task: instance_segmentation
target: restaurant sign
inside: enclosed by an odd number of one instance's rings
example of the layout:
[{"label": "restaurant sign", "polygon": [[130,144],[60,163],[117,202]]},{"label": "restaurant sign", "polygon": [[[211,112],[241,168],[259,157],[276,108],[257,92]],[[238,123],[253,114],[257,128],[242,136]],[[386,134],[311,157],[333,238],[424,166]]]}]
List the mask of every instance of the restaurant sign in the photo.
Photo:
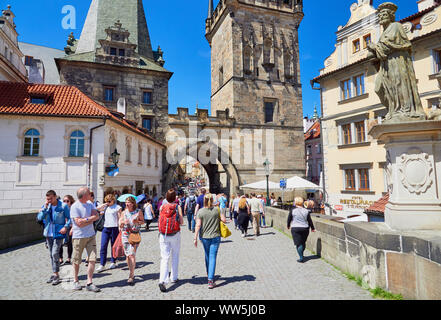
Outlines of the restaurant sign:
[{"label": "restaurant sign", "polygon": [[374,204],[374,201],[367,200],[360,196],[355,196],[350,199],[340,199],[340,205],[344,205],[349,209],[359,209],[364,210]]}]

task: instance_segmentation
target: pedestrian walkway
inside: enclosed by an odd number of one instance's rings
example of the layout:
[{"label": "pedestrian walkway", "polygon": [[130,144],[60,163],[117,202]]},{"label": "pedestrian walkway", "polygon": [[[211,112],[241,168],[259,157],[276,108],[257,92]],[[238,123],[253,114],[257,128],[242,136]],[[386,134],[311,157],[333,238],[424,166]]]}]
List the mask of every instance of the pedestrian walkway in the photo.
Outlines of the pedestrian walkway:
[{"label": "pedestrian walkway", "polygon": [[[118,269],[108,270],[94,275],[94,282],[102,291],[98,293],[89,293],[84,288],[79,292],[71,291],[73,272],[72,266],[63,266],[60,274],[64,282],[56,287],[45,283],[51,274],[49,253],[43,242],[0,252],[0,268],[2,275],[0,282],[0,300],[13,299],[55,299],[59,300],[74,299],[137,299],[155,300],[159,299],[200,300],[234,299],[239,300],[258,300],[325,299],[338,300],[342,299],[355,300],[372,299],[370,293],[346,278],[324,261],[306,252],[310,259],[304,264],[297,263],[297,254],[291,239],[271,228],[261,229],[261,237],[250,236],[244,239],[240,237],[240,232],[235,230],[232,223],[227,224],[233,233],[232,237],[223,240],[219,252],[216,273],[218,286],[213,290],[208,290],[205,268],[203,246],[199,243],[197,249],[192,244],[193,235],[185,225],[182,229],[182,240],[179,275],[180,280],[177,284],[169,285],[167,293],[161,293],[158,287],[160,256],[157,227],[157,223],[153,223],[150,232],[142,231],[142,241],[137,255],[136,284],[132,287],[126,285],[129,273],[126,261],[118,261]],[[86,286],[86,268],[83,263],[80,268],[80,284]],[[101,236],[98,232],[97,243],[99,249]]]}]

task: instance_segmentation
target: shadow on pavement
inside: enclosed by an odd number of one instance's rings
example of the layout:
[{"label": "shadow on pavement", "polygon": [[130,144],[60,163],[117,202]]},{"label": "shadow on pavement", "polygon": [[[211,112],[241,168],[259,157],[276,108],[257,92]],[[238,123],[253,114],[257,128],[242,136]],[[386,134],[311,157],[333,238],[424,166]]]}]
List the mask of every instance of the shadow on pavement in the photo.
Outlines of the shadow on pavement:
[{"label": "shadow on pavement", "polygon": [[[169,288],[167,288],[167,292],[173,291],[185,284],[200,285],[208,285],[208,281],[207,276],[202,277],[198,277],[194,276],[190,279],[187,279],[179,280],[179,282],[173,285]],[[223,281],[221,282],[216,284],[216,287],[219,287],[227,285],[231,283],[247,281],[255,281],[256,277],[252,275],[246,275],[242,276],[238,276],[228,277],[227,278],[219,276],[216,277],[216,281]]]},{"label": "shadow on pavement", "polygon": [[[136,262],[136,269],[139,269],[151,264],[153,264],[153,262],[146,262],[142,261],[140,262]],[[128,263],[125,263],[120,265],[116,268],[118,269],[125,270],[129,270],[127,264]]]},{"label": "shadow on pavement", "polygon": [[313,256],[304,257],[304,262],[308,262],[310,260],[316,260],[321,259],[321,257],[317,255],[313,255]]},{"label": "shadow on pavement", "polygon": [[40,244],[44,243],[47,241],[44,239],[40,239],[42,240],[38,240],[30,242],[26,244],[19,245],[19,246],[9,248],[1,250],[0,249],[0,254],[10,253],[11,252],[25,248]]},{"label": "shadow on pavement", "polygon": [[[116,287],[130,287],[127,283],[128,277],[128,273],[127,275],[127,279],[112,282],[98,285],[100,289],[102,289]],[[136,275],[136,270],[135,272],[135,285],[150,280],[155,280],[159,279],[159,273],[150,274],[146,275]]]}]

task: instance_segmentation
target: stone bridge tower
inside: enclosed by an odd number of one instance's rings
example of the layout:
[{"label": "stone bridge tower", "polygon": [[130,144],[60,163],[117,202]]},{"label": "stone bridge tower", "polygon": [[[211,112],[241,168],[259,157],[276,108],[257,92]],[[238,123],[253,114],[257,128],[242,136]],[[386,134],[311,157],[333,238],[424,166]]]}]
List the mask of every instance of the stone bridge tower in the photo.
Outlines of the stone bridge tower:
[{"label": "stone bridge tower", "polygon": [[[303,9],[302,0],[221,0],[213,11],[213,1],[209,0],[209,9],[206,21],[206,36],[211,48],[211,112],[213,116],[220,111],[225,112],[234,118],[236,126],[269,130],[274,130],[275,137],[273,172],[269,180],[277,182],[279,178],[297,175],[304,176],[305,172],[303,127],[302,88],[300,78],[298,29],[303,18]],[[248,183],[263,179],[262,177],[253,175],[253,167],[240,165],[237,169],[242,181]]]}]

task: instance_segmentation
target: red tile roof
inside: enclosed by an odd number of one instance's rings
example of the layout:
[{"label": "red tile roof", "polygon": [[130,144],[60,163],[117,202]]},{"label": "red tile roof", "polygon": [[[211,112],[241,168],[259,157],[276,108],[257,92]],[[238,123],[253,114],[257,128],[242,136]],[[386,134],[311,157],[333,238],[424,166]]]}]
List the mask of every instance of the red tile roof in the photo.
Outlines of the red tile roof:
[{"label": "red tile roof", "polygon": [[386,204],[389,202],[389,193],[385,194],[380,200],[377,201],[364,211],[364,213],[375,213],[384,215],[385,209]]},{"label": "red tile roof", "polygon": [[[74,86],[22,83],[0,81],[0,115],[7,115],[44,116],[65,117],[109,119],[156,143],[165,147],[165,145],[151,137],[133,123],[129,123],[129,120],[124,119],[115,115],[105,107],[99,104],[90,98]],[[44,104],[31,103],[31,98],[44,98],[47,102]]]},{"label": "red tile roof", "polygon": [[314,139],[319,138],[320,138],[321,130],[320,122],[319,121],[315,121],[315,122],[308,130],[304,135],[305,141]]}]

